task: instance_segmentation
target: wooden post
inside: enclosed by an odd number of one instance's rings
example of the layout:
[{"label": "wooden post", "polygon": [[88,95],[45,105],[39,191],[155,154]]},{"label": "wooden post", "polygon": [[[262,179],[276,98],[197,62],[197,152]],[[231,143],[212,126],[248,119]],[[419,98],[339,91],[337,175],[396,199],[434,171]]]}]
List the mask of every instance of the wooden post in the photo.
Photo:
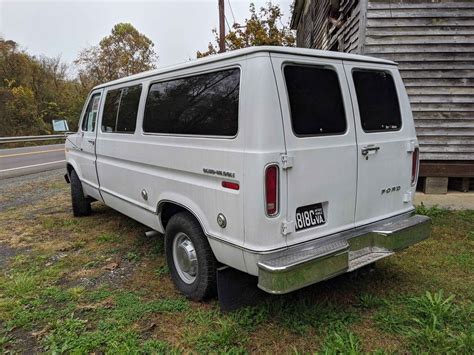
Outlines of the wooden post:
[{"label": "wooden post", "polygon": [[470,178],[466,177],[467,178],[462,178],[461,189],[462,192],[467,192],[469,191],[470,183]]},{"label": "wooden post", "polygon": [[219,0],[219,53],[224,53],[226,49],[225,48],[225,15],[224,4],[224,0]]}]

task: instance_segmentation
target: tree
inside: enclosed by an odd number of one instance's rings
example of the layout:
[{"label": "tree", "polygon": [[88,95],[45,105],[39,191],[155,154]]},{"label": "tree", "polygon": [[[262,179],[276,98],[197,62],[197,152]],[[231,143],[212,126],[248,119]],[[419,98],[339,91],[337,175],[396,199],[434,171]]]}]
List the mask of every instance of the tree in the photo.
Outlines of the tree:
[{"label": "tree", "polygon": [[[243,26],[238,23],[234,23],[231,31],[225,36],[226,50],[233,50],[253,46],[261,46],[265,45],[276,46],[295,46],[295,37],[293,31],[286,25],[282,23],[283,14],[279,5],[268,2],[265,7],[261,7],[258,13],[253,3],[249,5],[250,19],[245,19],[245,23]],[[197,51],[197,57],[199,58],[218,53],[218,44],[219,40],[217,30],[213,29],[212,31],[215,37],[215,43],[209,43],[207,51],[203,52]]]},{"label": "tree", "polygon": [[67,73],[68,67],[59,58],[35,57],[20,49],[18,44],[13,41],[0,38],[0,136],[44,134],[51,133],[52,129],[51,123],[52,119],[66,119],[72,129],[76,127],[85,97],[88,93],[77,80],[68,77]]},{"label": "tree", "polygon": [[90,88],[98,83],[109,81],[155,68],[156,55],[153,42],[129,23],[119,23],[114,26],[110,35],[103,38],[97,46],[93,46],[82,50],[74,63],[79,66],[79,77],[82,84],[86,87]]}]

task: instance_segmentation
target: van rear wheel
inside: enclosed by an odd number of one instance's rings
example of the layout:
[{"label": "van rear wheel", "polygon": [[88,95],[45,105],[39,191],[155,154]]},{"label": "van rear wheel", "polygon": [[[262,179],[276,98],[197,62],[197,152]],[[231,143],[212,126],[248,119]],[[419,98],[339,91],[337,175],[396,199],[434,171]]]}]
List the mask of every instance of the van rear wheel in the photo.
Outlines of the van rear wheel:
[{"label": "van rear wheel", "polygon": [[72,205],[74,217],[87,216],[91,214],[91,203],[89,199],[84,196],[84,192],[82,186],[82,184],[76,173],[73,169],[70,174],[71,192]]},{"label": "van rear wheel", "polygon": [[195,300],[203,300],[216,295],[217,285],[217,273],[216,266],[217,262],[213,254],[206,237],[196,219],[190,214],[186,212],[180,212],[171,217],[167,225],[165,235],[165,245],[166,257],[171,276],[174,283],[178,290],[183,293],[186,297]]}]

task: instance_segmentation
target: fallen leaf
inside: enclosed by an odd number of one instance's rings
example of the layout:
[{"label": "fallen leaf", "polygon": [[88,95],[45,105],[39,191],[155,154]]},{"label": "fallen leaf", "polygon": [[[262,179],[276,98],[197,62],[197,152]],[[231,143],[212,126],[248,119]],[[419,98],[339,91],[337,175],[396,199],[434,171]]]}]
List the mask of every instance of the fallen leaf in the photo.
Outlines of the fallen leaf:
[{"label": "fallen leaf", "polygon": [[98,303],[93,304],[81,305],[80,305],[76,308],[79,310],[84,310],[86,311],[91,310],[95,310],[99,308],[102,308],[109,309],[114,307],[115,303],[113,299],[114,298],[108,297],[110,298],[107,298]]},{"label": "fallen leaf", "polygon": [[108,264],[103,267],[104,270],[112,271],[118,267],[120,265],[116,262],[113,262]]},{"label": "fallen leaf", "polygon": [[31,333],[33,337],[38,338],[44,337],[43,336],[51,327],[52,326],[48,325],[46,326],[42,329],[42,330],[34,332]]}]

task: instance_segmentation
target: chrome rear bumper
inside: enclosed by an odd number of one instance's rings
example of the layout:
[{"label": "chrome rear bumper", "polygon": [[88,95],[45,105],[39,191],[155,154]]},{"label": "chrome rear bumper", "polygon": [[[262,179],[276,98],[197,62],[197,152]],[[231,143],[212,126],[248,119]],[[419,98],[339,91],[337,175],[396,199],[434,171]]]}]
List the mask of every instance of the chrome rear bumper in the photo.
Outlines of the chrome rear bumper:
[{"label": "chrome rear bumper", "polygon": [[322,238],[286,249],[275,254],[266,255],[264,260],[258,261],[258,286],[264,291],[275,294],[284,294],[327,279],[343,273],[349,272],[392,254],[396,251],[406,248],[429,237],[431,221],[429,217],[410,213],[398,216],[333,236]]}]

